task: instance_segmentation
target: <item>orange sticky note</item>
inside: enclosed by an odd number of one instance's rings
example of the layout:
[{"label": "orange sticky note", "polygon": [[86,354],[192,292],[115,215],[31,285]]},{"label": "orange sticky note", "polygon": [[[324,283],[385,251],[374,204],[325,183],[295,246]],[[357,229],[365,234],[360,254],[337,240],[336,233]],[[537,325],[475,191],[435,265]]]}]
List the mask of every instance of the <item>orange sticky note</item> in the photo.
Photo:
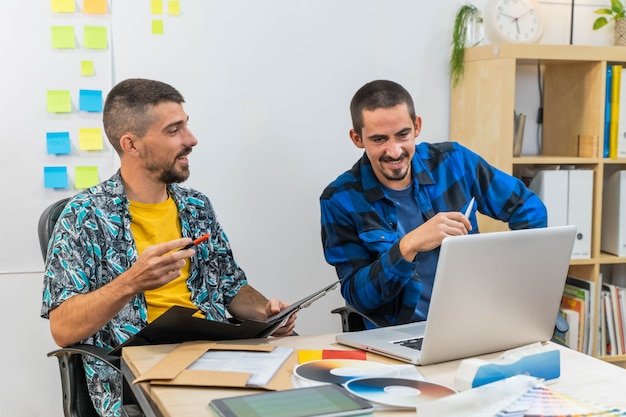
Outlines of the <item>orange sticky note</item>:
[{"label": "orange sticky note", "polygon": [[107,5],[106,0],[83,0],[83,12],[90,14],[107,14]]}]

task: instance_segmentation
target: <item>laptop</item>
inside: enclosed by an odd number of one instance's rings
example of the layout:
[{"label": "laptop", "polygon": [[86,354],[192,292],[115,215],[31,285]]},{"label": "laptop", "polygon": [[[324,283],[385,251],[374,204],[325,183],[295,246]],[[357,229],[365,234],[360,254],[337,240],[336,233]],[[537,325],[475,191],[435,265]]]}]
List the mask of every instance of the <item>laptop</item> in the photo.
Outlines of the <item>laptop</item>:
[{"label": "laptop", "polygon": [[576,226],[555,227],[476,234],[445,238],[442,242],[427,321],[340,334],[336,336],[336,341],[342,344],[373,352],[418,365],[424,365],[485,354],[550,340],[553,333],[570,261],[576,233]]}]

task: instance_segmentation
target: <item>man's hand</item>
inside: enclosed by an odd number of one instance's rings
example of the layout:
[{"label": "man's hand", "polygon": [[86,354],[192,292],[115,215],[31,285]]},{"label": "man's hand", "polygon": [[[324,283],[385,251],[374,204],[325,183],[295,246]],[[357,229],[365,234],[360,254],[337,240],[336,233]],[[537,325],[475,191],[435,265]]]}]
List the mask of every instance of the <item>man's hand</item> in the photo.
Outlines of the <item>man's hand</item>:
[{"label": "man's hand", "polygon": [[[292,313],[289,317],[285,324],[275,330],[272,334],[274,336],[288,336],[292,335],[295,328],[295,321],[297,317],[297,313]],[[288,304],[276,299],[271,299],[267,301],[266,310],[268,317],[278,313],[289,306]]]},{"label": "man's hand", "polygon": [[424,252],[439,247],[444,238],[451,236],[466,235],[472,228],[470,221],[460,212],[440,212],[419,227],[408,233],[400,240],[400,250],[403,257],[409,261],[413,261],[418,252]]},{"label": "man's hand", "polygon": [[168,283],[179,276],[183,267],[185,266],[185,260],[195,253],[193,248],[181,250],[176,250],[193,242],[190,238],[182,238],[147,247],[141,254],[133,265],[126,272],[124,278],[127,284],[135,287],[135,293],[158,288]]}]

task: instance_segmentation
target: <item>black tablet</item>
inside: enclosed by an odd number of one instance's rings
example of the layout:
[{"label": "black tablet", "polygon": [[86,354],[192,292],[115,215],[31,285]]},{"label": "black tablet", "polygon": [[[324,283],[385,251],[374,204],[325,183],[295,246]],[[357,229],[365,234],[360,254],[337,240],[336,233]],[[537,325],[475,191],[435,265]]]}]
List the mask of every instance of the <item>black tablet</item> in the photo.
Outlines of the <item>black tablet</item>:
[{"label": "black tablet", "polygon": [[263,393],[211,400],[210,405],[217,415],[223,417],[318,417],[349,416],[370,414],[374,411],[372,404],[365,400],[352,394],[339,385],[332,384],[280,391],[271,391]]}]

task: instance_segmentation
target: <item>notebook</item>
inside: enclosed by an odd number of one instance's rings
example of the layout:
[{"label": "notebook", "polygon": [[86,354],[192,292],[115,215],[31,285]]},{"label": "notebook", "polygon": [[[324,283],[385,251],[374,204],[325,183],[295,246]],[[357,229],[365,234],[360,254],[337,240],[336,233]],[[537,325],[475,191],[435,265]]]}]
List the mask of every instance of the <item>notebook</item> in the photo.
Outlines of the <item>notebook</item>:
[{"label": "notebook", "polygon": [[[340,334],[335,337],[338,343],[388,356],[418,365],[423,365],[485,354],[537,342],[549,341],[552,337],[567,274],[576,233],[576,226],[555,227],[466,235],[446,238],[442,242],[427,321]],[[404,346],[406,340],[414,340],[421,348]]]}]

